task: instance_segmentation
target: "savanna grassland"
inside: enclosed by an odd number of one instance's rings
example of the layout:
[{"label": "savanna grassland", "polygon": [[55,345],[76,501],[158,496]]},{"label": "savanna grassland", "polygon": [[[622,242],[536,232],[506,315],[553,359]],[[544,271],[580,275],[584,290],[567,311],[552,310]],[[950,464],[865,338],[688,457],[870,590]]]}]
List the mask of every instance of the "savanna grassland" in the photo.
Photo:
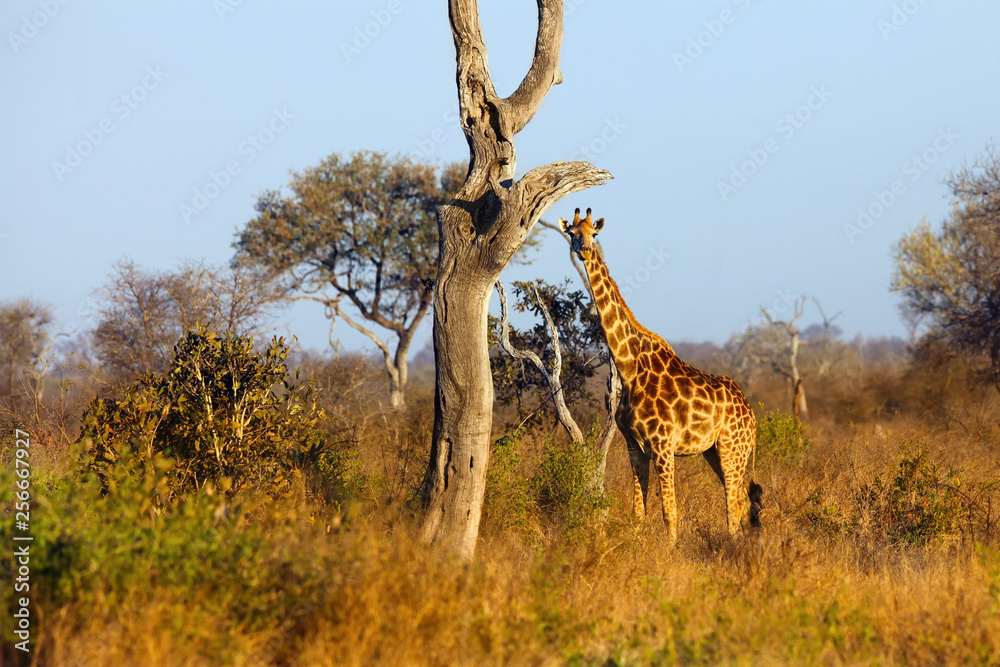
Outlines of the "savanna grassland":
[{"label": "savanna grassland", "polygon": [[[353,665],[1000,664],[1000,436],[996,391],[971,385],[961,360],[872,360],[824,375],[810,386],[810,421],[802,428],[783,412],[790,398],[785,384],[762,373],[747,384],[759,421],[755,477],[765,488],[763,527],[733,540],[726,533],[722,487],[701,457],[679,461],[677,479],[681,525],[677,548],[668,548],[654,484],[649,519],[637,527],[631,517],[631,476],[623,443],[617,440],[609,456],[605,495],[587,483],[595,458],[589,445],[572,446],[544,410],[525,422],[510,408],[498,410],[483,524],[475,563],[460,564],[414,540],[421,512],[414,499],[426,466],[433,415],[431,382],[426,370],[415,372],[403,411],[384,407],[385,385],[377,367],[362,358],[344,356],[336,361],[285,358],[280,351],[254,353],[216,338],[191,336],[185,362],[176,359],[170,381],[121,391],[113,403],[84,405],[83,440],[65,436],[53,410],[30,406],[3,412],[1,485],[5,619],[15,609],[11,558],[14,429],[32,433],[31,569],[32,653],[22,655],[6,619],[2,664],[75,665]],[[199,417],[181,396],[208,390],[185,385],[188,370],[237,358],[249,364],[263,388],[297,363],[315,383],[257,396],[267,418],[222,436],[246,445],[246,453],[222,444],[208,460],[200,451],[161,450],[148,424],[206,443]],[[599,381],[591,398],[572,403],[582,424],[601,420]],[[204,461],[226,459],[236,463],[220,483],[205,483]],[[46,401],[68,400],[87,389],[64,379]]]}]

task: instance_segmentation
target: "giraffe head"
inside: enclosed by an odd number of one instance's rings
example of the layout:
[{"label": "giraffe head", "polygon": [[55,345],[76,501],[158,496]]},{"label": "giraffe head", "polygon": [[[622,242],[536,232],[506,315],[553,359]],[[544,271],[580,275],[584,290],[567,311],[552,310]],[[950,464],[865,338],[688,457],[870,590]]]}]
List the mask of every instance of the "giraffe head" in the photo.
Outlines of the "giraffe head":
[{"label": "giraffe head", "polygon": [[590,207],[586,210],[586,218],[580,218],[580,209],[576,208],[572,224],[564,218],[559,218],[563,231],[571,238],[571,250],[577,254],[580,259],[585,260],[589,259],[594,251],[594,239],[604,226],[604,217],[593,221]]}]

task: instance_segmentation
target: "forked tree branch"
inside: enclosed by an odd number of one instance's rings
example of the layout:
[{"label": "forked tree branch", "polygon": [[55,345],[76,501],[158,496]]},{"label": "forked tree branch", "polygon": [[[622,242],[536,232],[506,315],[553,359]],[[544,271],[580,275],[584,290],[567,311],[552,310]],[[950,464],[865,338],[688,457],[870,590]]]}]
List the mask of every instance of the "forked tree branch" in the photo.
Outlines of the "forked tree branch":
[{"label": "forked tree branch", "polygon": [[488,237],[492,245],[491,260],[503,268],[530,233],[535,223],[548,208],[564,196],[603,184],[614,177],[607,170],[599,169],[585,161],[565,162],[560,161],[532,169],[519,180],[508,192],[504,202],[519,216],[502,218]]},{"label": "forked tree branch", "polygon": [[563,27],[563,0],[537,0],[539,25],[532,65],[516,91],[503,101],[503,107],[509,119],[511,135],[517,134],[528,124],[552,86],[562,82],[562,76],[559,70],[559,64]]},{"label": "forked tree branch", "polygon": [[[474,121],[475,117],[464,113],[477,107],[485,112],[483,119],[495,124],[496,137],[508,141],[528,124],[551,87],[562,81],[559,64],[562,39],[563,5],[562,0],[537,0],[538,12],[538,28],[533,59],[529,70],[517,89],[508,97],[502,100],[498,97],[490,77],[477,0],[449,0],[449,13],[454,39],[458,55],[458,87],[463,110],[462,119],[463,126]],[[466,106],[467,100],[476,102]]]}]

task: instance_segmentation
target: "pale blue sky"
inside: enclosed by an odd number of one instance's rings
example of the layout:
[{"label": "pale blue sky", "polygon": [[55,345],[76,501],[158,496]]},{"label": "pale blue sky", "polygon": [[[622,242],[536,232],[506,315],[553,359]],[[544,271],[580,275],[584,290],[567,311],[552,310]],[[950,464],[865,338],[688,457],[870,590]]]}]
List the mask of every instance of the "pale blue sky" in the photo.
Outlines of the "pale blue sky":
[{"label": "pale blue sky", "polygon": [[[567,0],[561,84],[553,89],[533,122],[517,138],[519,173],[545,162],[583,157],[582,148],[617,177],[611,184],[565,199],[545,216],[552,220],[588,205],[608,221],[602,240],[612,273],[623,284],[632,280],[629,302],[641,322],[672,340],[724,340],[784,294],[806,293],[819,298],[849,335],[904,334],[889,287],[891,245],[926,216],[938,223],[950,208],[940,179],[981,152],[999,123],[1000,3],[990,0],[945,3],[941,0],[735,1],[643,3]],[[0,10],[0,80],[6,101],[1,110],[0,185],[6,205],[0,221],[0,300],[31,296],[53,304],[62,327],[88,327],[87,298],[123,254],[150,268],[173,268],[181,259],[229,260],[234,230],[251,218],[256,196],[333,152],[367,149],[414,154],[435,161],[466,160],[468,151],[455,119],[454,59],[445,1],[271,3],[230,0],[175,2],[8,0]],[[495,84],[504,95],[516,86],[531,60],[536,12],[531,0],[482,1],[481,8]],[[509,269],[504,280],[573,275],[562,241],[552,233],[533,265]],[[304,306],[284,315],[283,324],[309,347],[324,347],[327,327],[320,309]],[[185,221],[180,207],[197,205],[195,195],[232,161],[236,172],[197,215]],[[859,206],[879,214],[879,196],[887,206],[865,231],[850,238],[844,227],[856,222]],[[67,159],[67,146],[96,143],[89,155]],[[340,326],[346,347],[362,347],[365,341]],[[349,49],[365,26],[376,36]]]}]

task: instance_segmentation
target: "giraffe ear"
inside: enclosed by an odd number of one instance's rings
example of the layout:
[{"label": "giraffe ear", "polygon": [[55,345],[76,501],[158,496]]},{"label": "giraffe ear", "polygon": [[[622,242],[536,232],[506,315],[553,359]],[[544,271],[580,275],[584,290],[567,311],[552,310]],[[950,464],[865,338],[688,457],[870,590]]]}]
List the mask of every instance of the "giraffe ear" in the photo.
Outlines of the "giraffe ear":
[{"label": "giraffe ear", "polygon": [[593,226],[595,233],[600,232],[603,228],[605,221],[603,217],[593,222]]},{"label": "giraffe ear", "polygon": [[559,219],[560,225],[563,231],[568,233],[568,232],[571,227],[571,225],[568,220],[560,217]]}]

